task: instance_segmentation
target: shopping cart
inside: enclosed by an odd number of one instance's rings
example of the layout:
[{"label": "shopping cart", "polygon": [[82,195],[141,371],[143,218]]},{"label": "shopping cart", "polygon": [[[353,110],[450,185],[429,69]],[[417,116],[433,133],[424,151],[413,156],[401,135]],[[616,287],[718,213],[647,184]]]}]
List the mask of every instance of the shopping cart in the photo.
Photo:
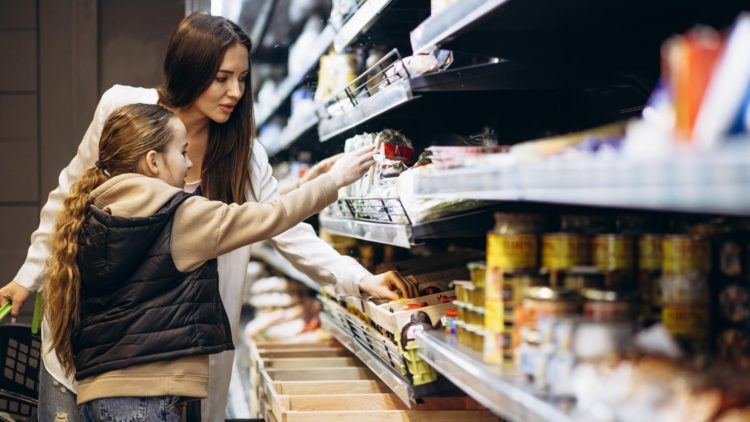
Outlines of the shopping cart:
[{"label": "shopping cart", "polygon": [[[0,371],[0,421],[7,415],[16,421],[29,421],[36,420],[38,389],[39,370],[41,366],[41,343],[39,337],[32,331],[28,325],[0,325],[0,361],[2,365]],[[0,321],[5,318],[13,305],[9,302],[0,309]],[[35,308],[35,314],[39,311]],[[37,300],[38,305],[41,300]]]}]

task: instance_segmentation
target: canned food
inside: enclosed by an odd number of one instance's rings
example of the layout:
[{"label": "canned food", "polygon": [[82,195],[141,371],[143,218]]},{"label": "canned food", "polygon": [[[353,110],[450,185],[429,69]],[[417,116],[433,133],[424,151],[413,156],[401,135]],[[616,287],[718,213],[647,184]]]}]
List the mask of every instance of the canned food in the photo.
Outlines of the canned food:
[{"label": "canned food", "polygon": [[581,296],[585,299],[584,306],[584,316],[596,321],[608,321],[631,320],[635,312],[635,304],[632,295],[627,293],[621,293],[613,290],[595,289],[590,288],[581,290]]},{"label": "canned food", "polygon": [[677,305],[665,304],[662,310],[662,321],[666,329],[681,342],[688,342],[694,350],[703,350],[706,345],[705,340],[708,336],[709,325],[710,323],[708,306],[686,305]]},{"label": "canned food", "polygon": [[566,270],[576,266],[585,265],[590,262],[590,245],[589,238],[581,235],[565,233],[553,233],[543,235],[543,248],[542,263],[543,267],[551,271],[562,270]]},{"label": "canned food", "polygon": [[457,300],[463,303],[469,303],[470,301],[468,292],[467,287],[472,285],[472,282],[468,281],[453,281],[452,284],[455,291],[456,296]]},{"label": "canned food", "polygon": [[547,219],[544,215],[538,214],[508,213],[502,213],[498,212],[494,214],[495,223],[494,232],[501,234],[531,234],[540,233],[544,230],[547,223]]},{"label": "canned food", "polygon": [[539,318],[556,318],[576,315],[580,313],[580,305],[579,296],[572,290],[563,288],[541,287],[529,287],[527,291],[521,307],[517,308],[515,315],[515,325],[514,329],[518,331],[518,340],[521,342],[528,341],[531,337],[535,337]]},{"label": "canned food", "polygon": [[662,248],[663,236],[655,234],[648,234],[640,237],[638,243],[638,266],[639,270],[656,271],[661,271],[662,267]]},{"label": "canned food", "polygon": [[509,273],[503,278],[502,293],[502,302],[503,306],[502,313],[502,318],[507,327],[513,324],[515,308],[521,304],[526,296],[527,289],[538,286],[542,286],[546,284],[545,278],[539,275],[528,273]]},{"label": "canned food", "polygon": [[662,267],[664,272],[675,273],[683,273],[695,271],[702,272],[709,272],[711,265],[711,251],[709,242],[703,238],[687,235],[670,235],[664,237],[662,242],[663,256]]},{"label": "canned food", "polygon": [[476,287],[485,288],[486,270],[486,262],[472,262],[467,264],[467,267],[470,273],[470,278]]},{"label": "canned food", "polygon": [[488,270],[496,269],[500,269],[508,271],[530,269],[536,268],[538,264],[538,243],[537,236],[533,234],[500,234],[493,232],[489,232],[487,239],[487,264]]},{"label": "canned food", "polygon": [[593,250],[594,264],[597,269],[604,271],[631,271],[633,268],[633,241],[631,237],[625,235],[615,234],[601,234],[593,236]]},{"label": "canned food", "polygon": [[664,305],[703,304],[709,303],[709,287],[707,275],[695,272],[680,274],[666,273],[660,278],[661,294],[660,303]]}]

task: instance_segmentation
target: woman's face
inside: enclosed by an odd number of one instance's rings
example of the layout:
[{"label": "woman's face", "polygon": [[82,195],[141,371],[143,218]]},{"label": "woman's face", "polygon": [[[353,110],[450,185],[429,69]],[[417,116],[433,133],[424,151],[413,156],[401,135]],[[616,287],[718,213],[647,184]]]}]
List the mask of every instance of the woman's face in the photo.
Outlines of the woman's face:
[{"label": "woman's face", "polygon": [[228,120],[236,105],[241,99],[244,93],[249,71],[248,50],[244,45],[237,43],[227,49],[219,69],[212,82],[209,86],[197,99],[192,107],[216,123],[224,123]]}]

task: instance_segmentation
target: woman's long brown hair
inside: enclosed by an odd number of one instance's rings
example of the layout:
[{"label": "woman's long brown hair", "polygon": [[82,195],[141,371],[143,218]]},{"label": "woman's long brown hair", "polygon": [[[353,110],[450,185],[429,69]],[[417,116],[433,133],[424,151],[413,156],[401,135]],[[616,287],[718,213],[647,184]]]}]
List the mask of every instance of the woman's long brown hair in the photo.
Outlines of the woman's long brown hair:
[{"label": "woman's long brown hair", "polygon": [[[224,18],[196,12],[183,19],[170,39],[164,64],[165,84],[159,88],[160,103],[174,109],[189,106],[209,87],[216,75],[227,50],[235,44],[243,44],[250,53],[252,44],[249,36],[236,24]],[[220,124],[210,121],[209,126],[209,136],[206,154],[202,163],[201,186],[203,195],[210,199],[230,203],[244,203],[246,193],[250,185],[250,171],[249,166],[252,150],[252,141],[255,135],[251,78],[248,74],[244,93],[227,122]],[[250,61],[247,68],[251,70]]]},{"label": "woman's long brown hair", "polygon": [[85,219],[87,209],[91,202],[90,193],[113,176],[126,173],[137,173],[140,161],[151,150],[163,153],[175,134],[169,123],[176,117],[171,112],[157,105],[133,104],[118,109],[111,113],[104,125],[99,145],[99,161],[106,170],[95,166],[89,167],[72,187],[64,202],[64,208],[58,215],[51,241],[52,252],[46,268],[44,312],[50,329],[51,344],[67,376],[71,376],[75,372],[74,353],[72,346],[72,334],[79,321],[79,304],[81,280],[77,264],[78,238]]}]

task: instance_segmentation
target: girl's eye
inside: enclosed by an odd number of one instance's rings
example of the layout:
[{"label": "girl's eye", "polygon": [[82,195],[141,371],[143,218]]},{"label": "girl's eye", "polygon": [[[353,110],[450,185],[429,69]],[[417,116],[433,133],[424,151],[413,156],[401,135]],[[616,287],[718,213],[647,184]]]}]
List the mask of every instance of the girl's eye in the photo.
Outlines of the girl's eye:
[{"label": "girl's eye", "polygon": [[225,77],[217,77],[214,79],[218,82],[223,83],[227,81],[227,78]]}]

